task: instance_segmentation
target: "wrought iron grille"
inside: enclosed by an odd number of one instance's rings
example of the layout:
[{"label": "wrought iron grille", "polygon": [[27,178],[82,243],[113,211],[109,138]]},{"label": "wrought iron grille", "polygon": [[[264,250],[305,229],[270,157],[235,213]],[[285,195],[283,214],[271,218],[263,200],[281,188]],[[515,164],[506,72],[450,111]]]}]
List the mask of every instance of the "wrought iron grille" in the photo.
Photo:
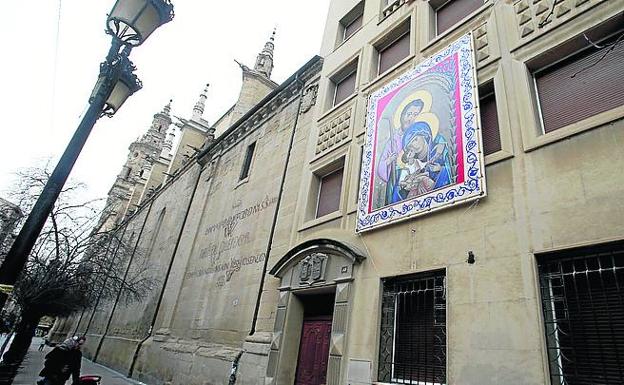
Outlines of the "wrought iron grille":
[{"label": "wrought iron grille", "polygon": [[379,369],[379,381],[391,383],[418,384],[446,384],[446,304],[445,275],[444,270],[406,277],[387,279],[383,283]]},{"label": "wrought iron grille", "polygon": [[540,257],[538,262],[547,347],[548,351],[551,381],[553,385],[624,384],[624,243],[603,245],[592,248],[584,248]]}]

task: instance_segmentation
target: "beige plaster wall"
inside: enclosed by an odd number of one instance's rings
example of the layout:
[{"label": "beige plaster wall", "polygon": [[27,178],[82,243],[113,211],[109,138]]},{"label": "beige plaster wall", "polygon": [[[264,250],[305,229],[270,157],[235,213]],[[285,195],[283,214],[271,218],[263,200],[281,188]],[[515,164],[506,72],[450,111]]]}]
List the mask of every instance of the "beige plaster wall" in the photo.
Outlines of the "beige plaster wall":
[{"label": "beige plaster wall", "polygon": [[[520,1],[490,2],[441,37],[432,37],[429,4],[421,1],[405,3],[386,18],[381,16],[382,6],[374,1],[366,1],[363,28],[341,45],[336,44],[338,22],[358,1],[334,1],[331,5],[322,49],[325,59],[319,91],[319,120],[306,138],[297,137],[292,165],[289,169],[275,245],[269,260],[269,269],[290,249],[306,240],[328,237],[350,242],[366,253],[366,259],[355,269],[346,358],[370,361],[372,366],[371,378],[376,379],[379,338],[381,278],[443,268],[447,275],[447,371],[449,384],[549,384],[535,260],[535,253],[622,238],[624,207],[615,198],[624,193],[624,178],[612,168],[624,160],[624,113],[620,108],[548,135],[540,135],[525,62],[623,10],[621,3],[600,1],[588,2],[556,17],[545,29],[524,36],[514,4]],[[476,52],[479,84],[494,81],[503,149],[485,158],[488,196],[472,204],[458,206],[359,235],[355,234],[355,214],[367,95],[463,34],[481,28],[486,32],[486,48]],[[411,55],[387,73],[377,77],[374,71],[374,42],[407,19],[411,17],[412,33]],[[339,211],[317,220],[310,214],[316,203],[314,189],[318,182],[314,174],[337,162],[344,162],[345,170]],[[356,57],[359,61],[355,96],[330,109],[332,87],[329,77]],[[349,110],[348,137],[319,153],[317,142],[321,128],[344,116]],[[278,279],[268,276],[260,313],[268,316],[259,333],[272,331],[271,312],[277,308]],[[466,263],[468,250],[477,257],[474,266]],[[347,370],[342,367],[342,383],[347,383]],[[293,340],[281,343],[299,344]]]}]

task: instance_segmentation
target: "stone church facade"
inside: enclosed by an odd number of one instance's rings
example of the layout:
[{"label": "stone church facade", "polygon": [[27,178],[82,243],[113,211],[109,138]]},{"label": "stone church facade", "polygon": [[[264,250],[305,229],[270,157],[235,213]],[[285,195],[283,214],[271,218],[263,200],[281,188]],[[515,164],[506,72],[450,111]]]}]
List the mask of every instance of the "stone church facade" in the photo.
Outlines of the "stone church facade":
[{"label": "stone church facade", "polygon": [[[261,51],[253,70],[240,64],[244,79],[239,101],[214,125],[201,118],[207,98],[203,92],[191,119],[179,119],[180,144],[170,157],[158,126],[171,124],[168,106],[157,115],[147,135],[133,145],[125,169],[147,170],[141,174],[122,174],[110,193],[118,204],[107,219],[145,251],[158,274],[159,287],[141,304],[106,303],[56,326],[58,334],[87,334],[86,355],[149,384],[342,384],[555,384],[622,383],[624,363],[622,286],[624,282],[624,209],[619,198],[624,192],[624,179],[617,167],[624,162],[624,127],[623,4],[618,1],[586,0],[454,0],[450,1],[350,0],[331,2],[320,57],[313,58],[281,85],[272,83],[273,39]],[[472,31],[488,196],[360,234],[355,231],[368,96],[468,32]]]}]

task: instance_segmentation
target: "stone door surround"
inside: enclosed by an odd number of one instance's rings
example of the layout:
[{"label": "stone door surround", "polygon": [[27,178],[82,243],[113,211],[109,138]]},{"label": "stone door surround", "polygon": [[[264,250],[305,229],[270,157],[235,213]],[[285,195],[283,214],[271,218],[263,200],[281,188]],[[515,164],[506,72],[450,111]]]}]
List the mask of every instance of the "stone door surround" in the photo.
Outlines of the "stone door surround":
[{"label": "stone door surround", "polygon": [[293,385],[303,317],[303,308],[296,295],[303,293],[335,291],[335,297],[327,376],[327,385],[340,385],[341,374],[344,368],[343,359],[345,353],[349,311],[351,298],[350,294],[353,278],[354,265],[359,263],[366,257],[353,247],[339,241],[328,239],[318,239],[305,242],[288,251],[268,273],[280,279],[279,297],[265,381],[265,385]]}]

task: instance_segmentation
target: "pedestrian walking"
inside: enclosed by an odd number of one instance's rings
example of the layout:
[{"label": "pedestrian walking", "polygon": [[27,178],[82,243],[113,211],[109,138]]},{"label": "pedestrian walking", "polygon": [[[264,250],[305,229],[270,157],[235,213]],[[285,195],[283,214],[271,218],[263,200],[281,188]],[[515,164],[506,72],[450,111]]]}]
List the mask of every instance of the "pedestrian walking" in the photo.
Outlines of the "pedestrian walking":
[{"label": "pedestrian walking", "polygon": [[43,378],[37,381],[37,385],[64,385],[71,375],[73,385],[79,385],[80,381],[80,373],[82,354],[80,348],[86,339],[83,335],[82,337],[75,336],[58,345],[45,356],[45,361],[43,370],[38,374]]},{"label": "pedestrian walking", "polygon": [[38,351],[43,352],[46,345],[49,345],[49,341],[47,336],[46,336],[42,338],[42,341],[40,345],[39,346]]}]

